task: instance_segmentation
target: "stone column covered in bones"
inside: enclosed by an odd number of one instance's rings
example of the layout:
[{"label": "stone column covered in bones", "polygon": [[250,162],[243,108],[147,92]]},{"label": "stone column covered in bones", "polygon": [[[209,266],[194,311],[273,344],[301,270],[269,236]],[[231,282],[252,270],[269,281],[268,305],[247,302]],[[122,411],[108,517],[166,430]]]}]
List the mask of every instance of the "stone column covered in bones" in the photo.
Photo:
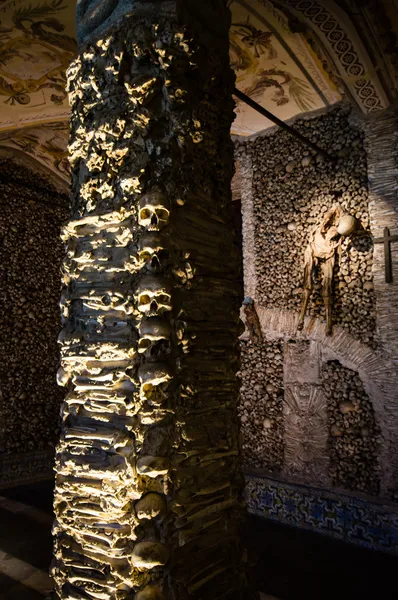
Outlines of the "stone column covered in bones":
[{"label": "stone column covered in bones", "polygon": [[68,388],[62,412],[62,434],[57,451],[56,463],[54,576],[60,600],[120,600],[249,599],[238,535],[242,508],[237,413],[237,338],[239,330],[239,250],[233,231],[230,196],[233,156],[229,131],[234,112],[231,97],[233,82],[228,56],[229,15],[222,0],[203,2],[204,15],[191,14],[196,2],[130,2],[130,14],[119,25],[120,4],[105,3],[104,19],[112,26],[105,31],[96,6],[79,4],[81,23],[81,53],[69,69],[69,92],[72,111],[70,150],[73,173],[73,214],[63,233],[67,251],[63,278],[60,383]]}]

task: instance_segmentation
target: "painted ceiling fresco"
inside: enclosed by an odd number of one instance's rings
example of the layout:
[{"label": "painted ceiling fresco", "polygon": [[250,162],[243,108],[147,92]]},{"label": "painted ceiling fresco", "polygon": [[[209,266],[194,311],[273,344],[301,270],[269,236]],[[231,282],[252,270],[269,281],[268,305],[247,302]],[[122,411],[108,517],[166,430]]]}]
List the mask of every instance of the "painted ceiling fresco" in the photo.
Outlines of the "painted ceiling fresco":
[{"label": "painted ceiling fresco", "polygon": [[[232,14],[232,24],[230,36],[230,51],[231,63],[237,75],[236,86],[281,119],[286,120],[300,113],[315,110],[337,102],[342,98],[340,93],[301,34],[293,34],[289,27],[287,18],[270,3],[250,2],[250,4],[240,0],[231,0],[229,4]],[[236,109],[236,118],[232,129],[233,133],[250,135],[273,125],[262,116],[240,102]]]},{"label": "painted ceiling fresco", "polygon": [[19,127],[40,121],[47,121],[68,118],[69,108],[65,90],[65,71],[77,50],[74,27],[74,9],[63,0],[47,0],[43,2],[32,0],[3,0],[0,4],[0,100],[1,104],[0,125],[1,129]]},{"label": "painted ceiling fresco", "polygon": [[65,90],[66,78],[65,71],[77,51],[75,27],[74,5],[67,0],[0,0],[0,148],[14,149],[19,155],[23,154],[56,173],[60,181],[69,182],[69,168],[67,158],[67,150],[69,106]]},{"label": "painted ceiling fresco", "polygon": [[[376,54],[371,59],[358,35],[352,17],[338,7],[339,0],[228,0],[232,15],[230,46],[231,64],[236,73],[237,87],[283,120],[333,104],[343,97],[350,97],[365,114],[388,106],[389,101],[380,81],[394,78],[398,69],[391,61],[384,69],[385,48],[374,42],[372,46]],[[69,180],[66,148],[68,133],[69,106],[65,90],[65,70],[77,51],[75,28],[75,2],[71,0],[0,0],[0,147],[21,152],[53,171],[64,183]],[[242,102],[237,102],[236,117],[231,133],[249,136],[265,129],[272,124]],[[368,36],[386,40],[383,17],[378,25],[377,10],[371,7],[373,0],[367,0],[366,7],[354,13],[362,18],[358,27],[368,27]],[[374,0],[376,8],[385,1],[390,22],[398,15],[398,0]],[[384,70],[380,78],[380,64]]]},{"label": "painted ceiling fresco", "polygon": [[32,159],[38,161],[42,165],[56,172],[60,178],[68,182],[70,178],[70,170],[67,147],[69,132],[69,124],[67,119],[62,121],[46,122],[38,123],[29,127],[25,127],[12,130],[0,130],[0,147],[5,147],[14,149],[20,153],[22,152]]}]

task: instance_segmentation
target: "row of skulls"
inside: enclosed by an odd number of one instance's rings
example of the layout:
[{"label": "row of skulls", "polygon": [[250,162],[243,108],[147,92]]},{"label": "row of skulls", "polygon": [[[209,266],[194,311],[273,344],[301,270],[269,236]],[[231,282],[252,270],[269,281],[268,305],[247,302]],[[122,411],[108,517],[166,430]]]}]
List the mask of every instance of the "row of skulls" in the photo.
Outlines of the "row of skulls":
[{"label": "row of skulls", "polygon": [[[160,191],[153,191],[141,197],[139,212],[139,224],[146,230],[141,233],[138,242],[138,253],[140,260],[152,274],[144,274],[138,284],[136,292],[137,302],[137,307],[143,318],[139,326],[139,333],[138,352],[143,354],[151,349],[153,345],[162,340],[167,344],[170,344],[172,329],[170,321],[166,317],[166,313],[170,313],[172,309],[171,297],[172,293],[172,280],[159,274],[161,252],[167,250],[166,234],[160,231],[168,224],[170,215],[170,203]],[[79,300],[85,307],[81,310],[89,315],[94,311],[104,312],[109,311],[124,312],[126,316],[131,314],[133,308],[130,301],[123,292],[110,291],[104,296],[93,294],[90,287],[84,295],[79,294]],[[158,363],[149,362],[142,365],[139,370],[139,378],[142,384],[141,391],[144,393],[167,381],[171,378],[165,365]],[[62,316],[66,319],[68,315],[71,301],[70,295],[65,292],[62,296],[60,304]],[[57,376],[60,385],[66,385],[68,376],[62,367]],[[70,251],[76,261],[75,246]],[[93,318],[94,329],[98,328],[97,319]],[[109,325],[114,325],[116,321],[109,320]],[[63,340],[60,334],[59,341]]]},{"label": "row of skulls", "polygon": [[159,231],[165,227],[168,224],[170,216],[170,201],[160,192],[155,190],[144,195],[140,198],[139,219],[139,224],[148,231]]},{"label": "row of skulls", "polygon": [[[140,236],[138,244],[138,250],[140,259],[146,262],[149,270],[156,272],[160,266],[159,255],[165,247],[164,237],[159,232],[169,223],[170,213],[170,201],[160,192],[155,190],[142,196],[140,200],[139,216],[138,220],[140,225],[147,231]],[[154,276],[144,276],[137,289],[139,311],[147,315],[161,315],[171,310],[171,282],[164,277]]]},{"label": "row of skulls", "polygon": [[[172,282],[164,276],[156,275],[145,275],[140,281],[137,288],[138,309],[144,316],[139,327],[140,338],[137,352],[144,353],[151,349],[152,345],[162,340],[169,344],[172,332],[170,323],[165,317],[165,313],[172,310],[171,298]],[[154,273],[160,271],[160,264],[159,255],[165,248],[165,238],[161,231],[169,223],[170,215],[170,201],[160,192],[156,190],[142,196],[140,200],[138,222],[146,231],[139,237],[138,248],[140,259],[147,263],[147,268]],[[144,397],[148,391],[151,395],[151,400],[156,402],[155,395],[162,397],[162,393],[158,386],[172,379],[168,368],[165,364],[149,362],[141,365],[138,372],[138,376],[141,384],[141,393]],[[157,387],[158,393],[154,392]]]}]

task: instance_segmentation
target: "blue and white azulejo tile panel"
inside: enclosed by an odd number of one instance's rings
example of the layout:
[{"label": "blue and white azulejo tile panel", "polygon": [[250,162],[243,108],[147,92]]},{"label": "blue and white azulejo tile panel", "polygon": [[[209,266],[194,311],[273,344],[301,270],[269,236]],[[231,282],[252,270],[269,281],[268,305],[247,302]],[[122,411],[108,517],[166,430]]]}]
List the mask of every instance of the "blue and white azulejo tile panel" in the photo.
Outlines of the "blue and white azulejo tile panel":
[{"label": "blue and white azulejo tile panel", "polygon": [[273,478],[246,474],[246,484],[245,495],[250,513],[268,519],[319,533],[375,550],[398,554],[398,506],[370,501],[347,494],[284,482]]}]

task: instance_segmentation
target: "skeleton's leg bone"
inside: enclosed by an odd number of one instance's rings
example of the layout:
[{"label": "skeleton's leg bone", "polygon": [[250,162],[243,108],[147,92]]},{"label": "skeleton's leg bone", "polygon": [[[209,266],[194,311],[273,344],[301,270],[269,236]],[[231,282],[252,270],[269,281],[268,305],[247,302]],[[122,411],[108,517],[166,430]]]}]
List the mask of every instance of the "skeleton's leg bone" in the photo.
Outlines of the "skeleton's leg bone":
[{"label": "skeleton's leg bone", "polygon": [[332,292],[333,274],[335,259],[334,255],[321,263],[322,285],[322,294],[325,307],[326,315],[326,319],[327,335],[331,335],[332,331]]},{"label": "skeleton's leg bone", "polygon": [[304,257],[304,274],[303,293],[302,306],[299,318],[297,330],[302,330],[304,325],[304,320],[309,300],[313,290],[312,276],[312,272],[314,267],[314,259],[311,244],[306,249]]}]

